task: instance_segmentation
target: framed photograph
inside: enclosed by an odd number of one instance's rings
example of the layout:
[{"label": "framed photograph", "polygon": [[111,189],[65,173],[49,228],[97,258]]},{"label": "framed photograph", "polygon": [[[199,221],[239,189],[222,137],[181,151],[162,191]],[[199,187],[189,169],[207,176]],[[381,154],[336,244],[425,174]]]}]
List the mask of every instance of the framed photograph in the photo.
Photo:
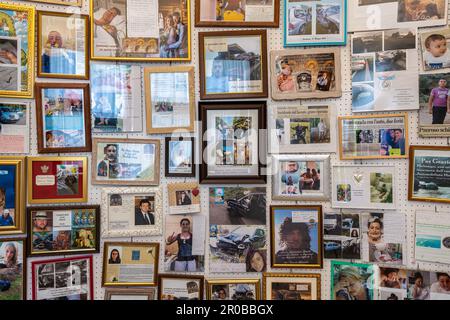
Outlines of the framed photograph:
[{"label": "framed photograph", "polygon": [[344,116],[338,117],[339,125],[339,134],[340,156],[340,160],[365,159],[377,159],[408,158],[408,142],[409,138],[408,131],[408,115],[404,113],[402,114],[386,114],[363,116]]},{"label": "framed photograph", "polygon": [[51,4],[62,5],[71,6],[82,7],[83,3],[83,0],[30,0],[28,1],[34,2],[47,4]]},{"label": "framed photograph", "polygon": [[159,250],[159,243],[145,243],[141,242],[137,243],[125,242],[105,242],[103,253],[103,272],[102,287],[127,286],[153,286],[157,285],[158,264]]},{"label": "framed photograph", "polygon": [[28,233],[27,248],[28,256],[68,255],[79,254],[98,253],[100,249],[100,206],[48,206],[44,207],[27,207]]},{"label": "framed photograph", "polygon": [[68,14],[57,12],[52,12],[38,11],[38,52],[39,56],[38,61],[38,77],[47,78],[61,78],[87,80],[89,77],[89,65],[88,60],[89,56],[88,45],[89,16],[85,15],[80,15]]},{"label": "framed photograph", "polygon": [[287,100],[319,98],[334,98],[342,96],[341,81],[340,52],[339,48],[315,48],[311,49],[275,50],[271,51],[271,64],[271,91],[272,99],[277,100]]},{"label": "framed photograph", "polygon": [[361,238],[360,215],[359,213],[343,213],[332,212],[324,214],[323,222],[324,220],[324,259],[338,259],[361,260]]},{"label": "framed photograph", "polygon": [[162,192],[160,188],[143,186],[141,187],[126,187],[102,188],[102,237],[128,237],[137,236],[162,235]]},{"label": "framed photograph", "polygon": [[333,208],[366,209],[379,209],[392,210],[396,208],[396,192],[397,188],[396,179],[396,170],[395,166],[387,165],[381,166],[357,165],[348,165],[344,166],[333,166],[332,171],[332,199],[331,203]]},{"label": "framed photograph", "polygon": [[147,130],[147,134],[162,133],[171,133],[178,130],[190,132],[194,132],[195,108],[194,68],[185,66],[171,66],[169,67],[144,67],[144,73],[145,95],[146,102]]},{"label": "framed photograph", "polygon": [[371,264],[360,264],[348,262],[331,260],[331,276],[330,283],[331,281],[330,290],[331,288],[330,296],[331,300],[374,300],[374,289],[377,265]]},{"label": "framed photograph", "polygon": [[0,274],[0,301],[5,300],[27,300],[26,282],[27,270],[25,242],[25,238],[2,238],[0,241],[0,259],[1,263]]},{"label": "framed photograph", "polygon": [[206,158],[200,165],[200,183],[237,184],[241,183],[252,184],[266,184],[266,176],[262,173],[266,163],[258,156],[265,154],[265,142],[259,134],[260,130],[266,129],[266,102],[262,101],[254,102],[199,102],[199,120],[202,126],[201,131],[203,139],[201,147],[201,153]]},{"label": "framed photograph", "polygon": [[268,126],[270,138],[269,145],[269,153],[276,154],[294,153],[323,152],[336,152],[336,125],[335,106],[327,104],[321,105],[293,106],[283,106],[271,105],[268,111]]},{"label": "framed photograph", "polygon": [[17,100],[11,100],[0,100],[0,144],[2,147],[0,154],[27,154],[29,151],[30,117],[31,104],[28,102],[24,102]]},{"label": "framed photograph", "polygon": [[336,1],[324,0],[318,1],[284,0],[284,47],[303,46],[342,45],[346,45],[347,25],[347,0],[340,0]]},{"label": "framed photograph", "polygon": [[167,186],[168,192],[169,210],[168,214],[183,214],[200,212],[200,191],[199,186],[197,182],[193,182],[191,183],[169,183]]},{"label": "framed photograph", "polygon": [[450,68],[450,52],[446,45],[450,42],[450,28],[447,27],[442,29],[436,29],[431,31],[421,32],[419,34],[421,49],[422,67],[424,71],[428,71],[445,69]]},{"label": "framed photograph", "polygon": [[190,0],[164,0],[139,2],[133,1],[121,1],[117,0],[106,2],[99,0],[91,0],[90,4],[91,46],[91,60],[137,61],[145,62],[154,61],[182,61],[186,62],[191,60]]},{"label": "framed photograph", "polygon": [[89,88],[89,84],[43,83],[36,83],[36,110],[38,141],[38,153],[60,153],[89,152],[92,150],[91,139],[91,117]]},{"label": "framed photograph", "polygon": [[30,6],[1,3],[0,8],[1,23],[0,28],[0,97],[29,98],[33,98],[34,67],[35,55],[34,57],[35,34],[35,11],[34,7]]},{"label": "framed photograph", "polygon": [[196,166],[195,161],[195,146],[193,137],[165,137],[165,177],[195,177]]},{"label": "framed photograph", "polygon": [[204,280],[203,276],[174,275],[161,274],[159,275],[158,292],[158,300],[203,300],[203,294],[204,290],[203,286]]},{"label": "framed photograph", "polygon": [[444,146],[411,146],[409,158],[409,174],[408,197],[408,201],[425,201],[450,203],[450,196],[447,187],[447,183],[449,176],[448,170],[450,165],[450,147]]},{"label": "framed photograph", "polygon": [[290,206],[284,205],[274,205],[270,207],[271,227],[271,260],[272,268],[322,268],[323,263],[322,248],[322,206],[310,206],[294,205]]},{"label": "framed photograph", "polygon": [[140,300],[155,300],[157,293],[157,287],[141,288],[111,288],[107,287],[109,288],[105,288],[105,293],[104,300],[131,300],[135,301]]},{"label": "framed photograph", "polygon": [[321,300],[321,275],[319,274],[275,273],[263,273],[263,300]]},{"label": "framed photograph", "polygon": [[92,168],[92,184],[139,185],[159,185],[160,173],[159,167],[160,159],[160,140],[138,139],[94,138],[93,143]]},{"label": "framed photograph", "polygon": [[83,202],[87,202],[88,196],[88,176],[87,157],[27,157],[27,184],[28,204],[35,204],[64,203]]},{"label": "framed photograph", "polygon": [[26,205],[25,194],[26,187],[25,180],[25,166],[26,168],[25,157],[4,156],[0,158],[0,236],[22,234],[26,232],[25,227],[26,223],[25,218]]},{"label": "framed photograph", "polygon": [[329,179],[330,173],[330,155],[272,155],[272,199],[277,200],[307,201],[316,200],[328,200],[330,196],[330,192],[329,187],[330,183]]},{"label": "framed photograph", "polygon": [[206,282],[206,296],[207,300],[261,300],[261,293],[260,295],[261,288],[261,279],[207,279]]},{"label": "framed photograph", "polygon": [[214,1],[204,0],[195,0],[195,27],[257,27],[278,28],[279,24],[280,8],[280,2],[271,0],[247,0],[243,1],[221,0]]},{"label": "framed photograph", "polygon": [[267,79],[267,55],[266,30],[241,30],[237,31],[199,32],[200,96],[201,99],[219,99],[264,98],[268,98]]}]

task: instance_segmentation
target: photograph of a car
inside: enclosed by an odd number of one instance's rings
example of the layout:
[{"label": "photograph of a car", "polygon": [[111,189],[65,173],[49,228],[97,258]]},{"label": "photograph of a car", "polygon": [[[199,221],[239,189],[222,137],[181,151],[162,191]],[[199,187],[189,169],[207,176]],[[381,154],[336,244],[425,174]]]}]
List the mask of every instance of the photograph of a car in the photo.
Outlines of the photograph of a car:
[{"label": "photograph of a car", "polygon": [[223,251],[231,254],[235,254],[242,255],[246,250],[251,249],[255,250],[264,247],[266,243],[266,239],[265,230],[261,228],[257,228],[252,235],[245,233],[240,233],[239,228],[226,235],[217,237],[217,248]]},{"label": "photograph of a car", "polygon": [[8,108],[4,107],[6,108],[0,108],[0,122],[4,124],[10,124],[17,123],[21,118],[21,113],[23,117],[23,112],[20,113],[16,110],[12,108]]}]

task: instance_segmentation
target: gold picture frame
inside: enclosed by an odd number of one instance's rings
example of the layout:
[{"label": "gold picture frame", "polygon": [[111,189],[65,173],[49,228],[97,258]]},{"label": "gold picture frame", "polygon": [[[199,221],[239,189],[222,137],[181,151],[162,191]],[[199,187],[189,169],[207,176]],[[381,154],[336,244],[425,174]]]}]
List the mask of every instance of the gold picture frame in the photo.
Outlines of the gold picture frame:
[{"label": "gold picture frame", "polygon": [[[206,300],[261,300],[261,279],[208,279],[204,282],[206,282]],[[251,285],[255,286],[254,298],[250,299],[248,292],[246,293],[247,299],[213,299],[213,292],[214,286],[221,286],[221,288],[225,286],[234,285],[240,285],[239,284],[246,285],[244,284]],[[229,290],[226,294],[230,295]]]},{"label": "gold picture frame", "polygon": [[[312,274],[301,273],[303,274],[295,273],[263,273],[263,300],[321,300],[321,274]],[[296,297],[294,296],[296,295],[289,292],[280,293],[278,299],[272,299],[272,288],[268,285],[269,279],[275,279],[278,278],[281,280],[299,280],[303,279],[306,284],[313,284],[317,288],[313,292],[313,285],[311,285],[311,295],[310,299],[305,299],[300,296],[298,298],[300,299],[291,299]],[[282,281],[282,283],[293,283],[288,281]],[[271,294],[269,298],[268,289]],[[285,291],[291,291],[290,289]]]},{"label": "gold picture frame", "polygon": [[83,0],[30,0],[28,1],[39,3],[55,4],[58,5],[71,6],[82,7],[83,5]]}]

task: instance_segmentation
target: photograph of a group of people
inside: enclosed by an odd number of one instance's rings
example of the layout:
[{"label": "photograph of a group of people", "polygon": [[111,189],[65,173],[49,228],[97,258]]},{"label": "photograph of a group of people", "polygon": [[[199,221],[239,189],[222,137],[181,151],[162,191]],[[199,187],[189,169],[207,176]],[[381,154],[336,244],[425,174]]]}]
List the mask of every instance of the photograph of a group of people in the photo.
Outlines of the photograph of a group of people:
[{"label": "photograph of a group of people", "polygon": [[292,118],[288,119],[289,123],[287,128],[285,128],[286,122],[282,119],[276,119],[276,129],[279,142],[285,141],[285,136],[288,134],[289,144],[305,144],[328,143],[330,142],[329,120],[326,118],[302,118],[300,119]]},{"label": "photograph of a group of people", "polygon": [[283,161],[279,163],[281,171],[279,175],[281,180],[279,185],[281,190],[277,190],[277,194],[290,195],[300,195],[306,193],[312,193],[321,190],[321,185],[320,174],[323,163],[315,161]]},{"label": "photograph of a group of people", "polygon": [[212,294],[212,300],[256,300],[257,295],[256,290],[256,285],[252,283],[233,283],[229,284],[214,284],[211,286]]},{"label": "photograph of a group of people", "polygon": [[405,139],[405,128],[383,128],[381,129],[358,129],[354,131],[354,137],[346,137],[348,143],[343,147],[345,152],[354,153],[367,156],[401,156],[406,154]]}]

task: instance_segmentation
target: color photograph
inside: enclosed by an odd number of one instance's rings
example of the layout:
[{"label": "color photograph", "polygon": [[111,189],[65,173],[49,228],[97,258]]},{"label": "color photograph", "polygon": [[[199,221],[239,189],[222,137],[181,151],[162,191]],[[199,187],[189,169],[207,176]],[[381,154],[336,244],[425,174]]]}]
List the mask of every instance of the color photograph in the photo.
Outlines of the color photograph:
[{"label": "color photograph", "polygon": [[24,240],[19,238],[20,239],[1,239],[0,244],[0,300],[26,300],[26,292],[25,288],[26,284],[25,282],[26,270],[25,245]]},{"label": "color photograph", "polygon": [[367,264],[356,264],[348,262],[336,261],[332,260],[331,263],[331,300],[374,300],[374,285],[375,269],[373,265]]}]

